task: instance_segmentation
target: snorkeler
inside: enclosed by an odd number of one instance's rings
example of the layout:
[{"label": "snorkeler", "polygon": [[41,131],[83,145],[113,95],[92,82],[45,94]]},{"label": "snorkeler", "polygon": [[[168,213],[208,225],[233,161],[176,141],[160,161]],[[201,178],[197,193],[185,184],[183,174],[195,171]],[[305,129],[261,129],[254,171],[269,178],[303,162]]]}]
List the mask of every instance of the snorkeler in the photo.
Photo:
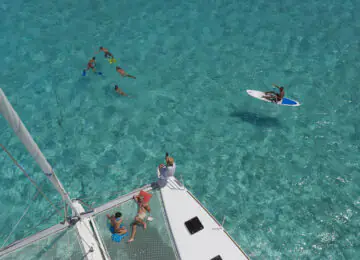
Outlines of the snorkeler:
[{"label": "snorkeler", "polygon": [[115,85],[115,91],[119,94],[123,96],[129,96],[121,90],[118,86],[119,85]]},{"label": "snorkeler", "polygon": [[112,58],[113,60],[114,56],[109,52],[109,50],[103,47],[100,47],[98,52],[96,54],[102,51],[104,52],[104,57],[107,58]]},{"label": "snorkeler", "polygon": [[278,86],[274,84],[272,85],[277,88],[278,88],[280,92],[278,93],[271,91],[265,92],[265,96],[262,97],[265,98],[273,102],[279,102],[283,99],[285,94],[284,89],[283,87]]},{"label": "snorkeler", "polygon": [[[89,71],[87,70],[92,69],[93,72],[96,73],[96,70],[95,65],[96,67],[95,57],[92,58],[92,59],[88,61],[87,68],[83,70],[82,75],[82,76],[86,76],[86,71]],[[102,73],[100,72],[97,73],[100,75],[102,75]]]},{"label": "snorkeler", "polygon": [[95,57],[92,57],[92,59],[88,61],[87,69],[85,70],[89,70],[91,68],[93,71],[94,73],[96,69],[95,67],[96,65]]},{"label": "snorkeler", "polygon": [[127,73],[121,68],[117,66],[116,69],[116,70],[121,76],[125,77],[129,77],[135,79],[137,78]]}]

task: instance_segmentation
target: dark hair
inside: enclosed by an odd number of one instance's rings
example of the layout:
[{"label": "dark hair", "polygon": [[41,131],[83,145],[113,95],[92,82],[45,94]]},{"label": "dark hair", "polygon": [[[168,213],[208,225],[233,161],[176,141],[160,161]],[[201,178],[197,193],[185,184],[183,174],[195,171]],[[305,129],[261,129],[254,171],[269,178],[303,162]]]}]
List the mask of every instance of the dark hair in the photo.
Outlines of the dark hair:
[{"label": "dark hair", "polygon": [[116,218],[119,218],[123,215],[119,212],[116,212],[115,215]]},{"label": "dark hair", "polygon": [[281,92],[284,88],[285,87],[280,87]]},{"label": "dark hair", "polygon": [[170,156],[169,155],[167,151],[166,153],[166,157]]},{"label": "dark hair", "polygon": [[100,45],[100,49],[103,49],[102,45],[101,47]]},{"label": "dark hair", "polygon": [[115,85],[115,90],[119,89],[118,88],[118,85]]},{"label": "dark hair", "polygon": [[94,57],[91,59],[95,60],[95,57]]}]

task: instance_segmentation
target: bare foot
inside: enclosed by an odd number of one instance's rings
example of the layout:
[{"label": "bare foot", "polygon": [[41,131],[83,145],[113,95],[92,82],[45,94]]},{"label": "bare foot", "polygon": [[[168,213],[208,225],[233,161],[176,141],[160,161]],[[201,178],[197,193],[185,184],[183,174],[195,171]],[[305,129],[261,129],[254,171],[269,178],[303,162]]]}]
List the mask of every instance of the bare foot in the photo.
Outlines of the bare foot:
[{"label": "bare foot", "polygon": [[143,227],[144,225],[144,229],[148,228],[147,227],[147,223],[146,225],[145,221]]},{"label": "bare foot", "polygon": [[126,242],[130,243],[134,241],[134,239],[132,238],[130,239]]}]

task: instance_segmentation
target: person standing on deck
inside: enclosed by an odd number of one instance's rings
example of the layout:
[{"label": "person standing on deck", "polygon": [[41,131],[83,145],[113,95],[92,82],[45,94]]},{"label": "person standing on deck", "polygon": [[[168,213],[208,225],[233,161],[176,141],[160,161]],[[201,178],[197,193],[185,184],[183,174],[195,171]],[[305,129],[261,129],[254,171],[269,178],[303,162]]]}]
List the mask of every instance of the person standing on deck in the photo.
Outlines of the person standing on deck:
[{"label": "person standing on deck", "polygon": [[168,177],[174,176],[176,168],[176,165],[173,158],[168,155],[170,154],[166,153],[165,159],[166,163],[166,165],[162,164],[159,165],[158,170],[158,178],[157,185],[161,188],[165,186],[166,186]]}]

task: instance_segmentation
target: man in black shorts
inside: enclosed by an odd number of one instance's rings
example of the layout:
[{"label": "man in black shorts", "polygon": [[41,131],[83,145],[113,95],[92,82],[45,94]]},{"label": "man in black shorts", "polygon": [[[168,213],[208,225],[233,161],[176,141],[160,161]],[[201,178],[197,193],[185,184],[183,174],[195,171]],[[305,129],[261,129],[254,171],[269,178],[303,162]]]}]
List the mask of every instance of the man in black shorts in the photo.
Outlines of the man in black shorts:
[{"label": "man in black shorts", "polygon": [[281,102],[285,94],[284,89],[283,87],[278,86],[274,84],[272,85],[277,88],[278,88],[280,92],[278,93],[277,93],[273,91],[265,92],[265,96],[262,97],[265,98],[272,102],[279,103],[277,102]]}]

